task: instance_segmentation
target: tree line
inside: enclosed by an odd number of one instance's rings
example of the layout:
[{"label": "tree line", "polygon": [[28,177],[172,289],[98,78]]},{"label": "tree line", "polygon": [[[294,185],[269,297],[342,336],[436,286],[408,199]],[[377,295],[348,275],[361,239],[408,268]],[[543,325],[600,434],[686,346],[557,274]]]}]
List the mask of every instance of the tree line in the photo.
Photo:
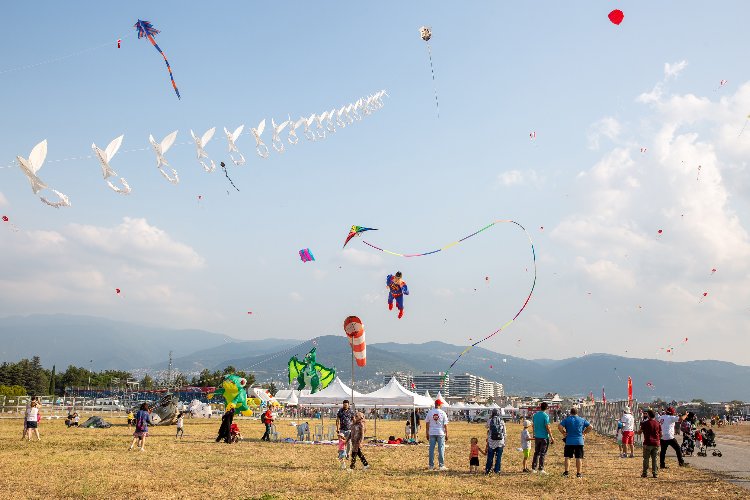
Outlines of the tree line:
[{"label": "tree line", "polygon": [[[51,370],[42,367],[39,356],[34,356],[31,360],[23,359],[15,363],[7,362],[0,363],[0,395],[10,396],[31,395],[63,395],[66,387],[83,387],[104,388],[122,384],[134,378],[130,372],[117,370],[91,371],[85,368],[69,365],[64,372],[57,373],[55,365]],[[224,375],[233,373],[247,380],[246,388],[255,384],[255,376],[229,365],[222,370],[211,371],[206,369],[189,379],[183,373],[177,373],[170,382],[155,380],[147,374],[139,382],[140,390],[149,390],[164,386],[177,387],[189,386],[206,387],[216,387],[220,385]],[[263,385],[274,393],[276,388],[272,383]]]}]

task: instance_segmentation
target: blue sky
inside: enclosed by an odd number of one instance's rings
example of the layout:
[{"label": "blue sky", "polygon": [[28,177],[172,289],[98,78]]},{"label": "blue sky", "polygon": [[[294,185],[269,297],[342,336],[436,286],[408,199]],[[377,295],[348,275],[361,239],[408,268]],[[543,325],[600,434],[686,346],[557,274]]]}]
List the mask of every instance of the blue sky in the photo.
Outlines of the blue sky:
[{"label": "blue sky", "polygon": [[[342,318],[355,313],[365,321],[369,342],[438,340],[462,345],[489,333],[515,314],[531,287],[530,250],[522,231],[504,224],[438,256],[405,260],[376,253],[355,239],[344,253],[340,247],[351,224],[380,228],[366,238],[374,244],[405,253],[430,251],[496,220],[510,218],[525,225],[536,242],[539,276],[536,291],[526,310],[510,328],[483,345],[516,356],[557,358],[595,352],[676,360],[714,358],[749,364],[750,290],[748,215],[750,132],[737,137],[750,108],[750,87],[743,44],[750,7],[744,2],[562,2],[506,3],[390,2],[369,5],[346,2],[231,3],[221,9],[187,2],[62,3],[11,4],[3,12],[13,20],[1,34],[0,91],[4,99],[0,167],[4,167],[46,138],[50,149],[39,177],[70,197],[73,207],[56,210],[40,203],[18,167],[0,169],[0,209],[20,230],[0,230],[4,261],[0,282],[0,315],[66,312],[217,331],[241,338],[306,338],[341,331]],[[254,153],[254,139],[246,134],[236,143],[249,161],[228,171],[241,192],[234,192],[221,172],[205,173],[196,160],[188,130],[218,129],[207,149],[212,159],[228,161],[222,127],[255,127],[262,118],[284,120],[339,107],[383,88],[390,94],[381,110],[319,142],[304,140],[264,160]],[[111,165],[134,189],[128,197],[108,190],[96,159],[57,160],[91,155],[91,142],[103,147],[124,132],[124,144]],[[124,152],[147,147],[149,133],[159,139],[177,128],[180,134],[167,156],[182,181],[174,187],[159,175],[152,150]],[[385,274],[401,269],[412,292],[401,321],[385,308]],[[149,20],[162,32],[156,39],[168,57],[183,99],[175,98],[162,59],[146,40],[136,40],[132,26],[137,18]],[[417,29],[429,24],[441,114],[437,119],[427,51]],[[625,11],[624,23],[615,27],[606,17],[613,7]],[[303,265],[296,252],[309,246],[318,261]],[[80,54],[25,69],[14,69],[91,49]]]}]

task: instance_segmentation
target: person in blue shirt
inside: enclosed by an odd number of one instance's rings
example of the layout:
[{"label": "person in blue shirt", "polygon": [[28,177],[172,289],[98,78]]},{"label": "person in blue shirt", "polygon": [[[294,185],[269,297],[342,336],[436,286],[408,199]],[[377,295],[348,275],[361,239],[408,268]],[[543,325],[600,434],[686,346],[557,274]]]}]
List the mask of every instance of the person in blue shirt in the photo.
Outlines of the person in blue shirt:
[{"label": "person in blue shirt", "polygon": [[540,411],[536,412],[532,417],[533,433],[535,448],[532,463],[532,473],[546,474],[544,467],[545,458],[549,444],[554,444],[554,439],[551,434],[550,419],[547,412],[548,402],[542,402],[540,406]]},{"label": "person in blue shirt", "polygon": [[133,440],[128,450],[132,450],[137,441],[140,451],[145,451],[145,440],[148,435],[148,425],[153,423],[151,416],[151,410],[147,402],[144,401],[135,415],[135,431],[133,435]]},{"label": "person in blue shirt", "polygon": [[564,453],[564,459],[565,469],[562,476],[567,477],[569,474],[569,462],[571,458],[576,458],[576,469],[578,478],[582,478],[582,461],[584,457],[584,435],[591,431],[592,427],[588,421],[578,416],[576,408],[571,408],[570,415],[560,422],[558,426],[559,431],[563,434],[563,441],[565,442]]}]

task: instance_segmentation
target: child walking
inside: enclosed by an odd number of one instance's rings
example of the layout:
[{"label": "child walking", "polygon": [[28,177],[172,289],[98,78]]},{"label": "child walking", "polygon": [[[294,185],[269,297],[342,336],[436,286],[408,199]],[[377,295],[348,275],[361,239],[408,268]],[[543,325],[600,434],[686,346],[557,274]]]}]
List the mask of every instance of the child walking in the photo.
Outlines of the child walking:
[{"label": "child walking", "polygon": [[523,425],[523,429],[521,432],[521,447],[523,455],[523,459],[522,472],[526,473],[530,472],[527,466],[528,459],[530,458],[531,452],[531,435],[528,429],[529,427],[529,421],[525,419]]},{"label": "child walking", "polygon": [[486,454],[486,452],[479,447],[477,437],[472,437],[470,443],[470,472],[475,474],[478,470],[479,465],[479,453]]},{"label": "child walking", "polygon": [[343,433],[339,433],[338,438],[338,459],[340,463],[340,468],[345,470],[346,466],[346,437]]},{"label": "child walking", "polygon": [[179,436],[181,440],[182,438],[184,433],[183,422],[184,416],[183,418],[183,413],[179,413],[177,421],[177,427],[175,439]]},{"label": "child walking", "polygon": [[350,471],[355,469],[356,458],[359,457],[364,470],[370,469],[368,463],[361,449],[361,447],[364,437],[364,416],[361,412],[357,412],[355,415],[348,439],[347,441],[351,444],[351,456]]}]

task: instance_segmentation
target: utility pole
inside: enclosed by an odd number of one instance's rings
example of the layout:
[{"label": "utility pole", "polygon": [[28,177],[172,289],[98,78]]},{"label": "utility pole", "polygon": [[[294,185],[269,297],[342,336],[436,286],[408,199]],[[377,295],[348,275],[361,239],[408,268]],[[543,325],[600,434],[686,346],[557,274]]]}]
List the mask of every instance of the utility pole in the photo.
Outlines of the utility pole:
[{"label": "utility pole", "polygon": [[170,349],[169,354],[168,374],[167,379],[167,389],[169,390],[172,380],[173,360],[172,356],[172,352]]}]

